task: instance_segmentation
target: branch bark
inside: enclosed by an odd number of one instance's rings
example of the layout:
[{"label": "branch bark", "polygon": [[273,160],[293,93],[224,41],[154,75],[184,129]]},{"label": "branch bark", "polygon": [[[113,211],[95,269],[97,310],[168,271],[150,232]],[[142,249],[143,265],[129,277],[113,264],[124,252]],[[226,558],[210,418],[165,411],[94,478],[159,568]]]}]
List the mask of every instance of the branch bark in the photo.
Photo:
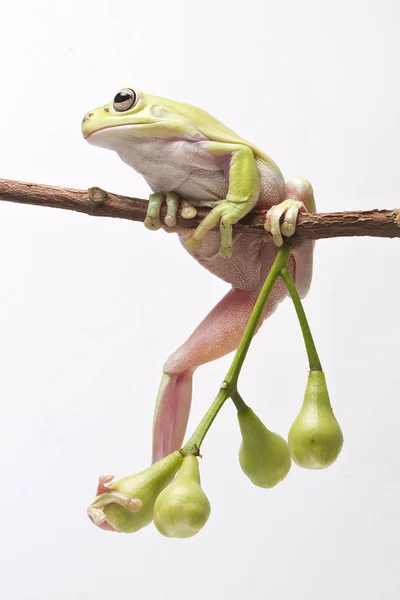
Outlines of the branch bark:
[{"label": "branch bark", "polygon": [[[143,222],[146,215],[147,200],[127,197],[107,192],[98,188],[89,188],[89,190],[78,190],[0,179],[0,200],[18,203],[72,210],[94,216],[119,218]],[[308,239],[317,239],[337,237],[366,236],[391,238],[400,237],[400,209],[384,210],[375,210],[311,214],[299,216],[295,235],[290,239],[296,244]],[[261,214],[250,213],[235,226],[233,230],[253,234],[262,234],[267,235],[263,227],[265,217]],[[177,225],[193,228],[208,214],[209,209],[199,208],[197,216],[190,221],[177,217]],[[165,206],[162,212],[163,217],[166,211]]]}]

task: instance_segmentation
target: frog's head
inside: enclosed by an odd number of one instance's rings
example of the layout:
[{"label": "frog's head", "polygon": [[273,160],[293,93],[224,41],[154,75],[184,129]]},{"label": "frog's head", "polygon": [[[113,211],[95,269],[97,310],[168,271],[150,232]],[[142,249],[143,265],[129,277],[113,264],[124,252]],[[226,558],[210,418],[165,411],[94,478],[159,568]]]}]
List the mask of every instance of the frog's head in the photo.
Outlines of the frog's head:
[{"label": "frog's head", "polygon": [[157,138],[174,136],[183,137],[196,135],[197,131],[188,118],[177,110],[177,104],[172,101],[146,94],[130,88],[122,88],[114,97],[112,101],[105,105],[88,112],[84,117],[82,123],[82,134],[88,142],[95,145],[117,150],[121,143],[138,138]]}]

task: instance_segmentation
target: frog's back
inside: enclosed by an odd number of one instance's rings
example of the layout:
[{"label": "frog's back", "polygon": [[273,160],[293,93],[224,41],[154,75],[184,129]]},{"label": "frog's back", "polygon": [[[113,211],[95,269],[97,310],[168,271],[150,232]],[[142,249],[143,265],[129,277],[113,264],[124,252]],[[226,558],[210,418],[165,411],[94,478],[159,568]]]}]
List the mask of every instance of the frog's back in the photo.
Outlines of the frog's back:
[{"label": "frog's back", "polygon": [[251,148],[257,160],[261,161],[281,175],[280,169],[277,165],[269,156],[254,145],[240,136],[206,111],[192,105],[153,96],[151,98],[156,102],[158,101],[171,109],[172,112],[176,112],[191,122],[200,133],[210,140],[223,143],[231,143],[245,145]]},{"label": "frog's back", "polygon": [[[185,103],[178,102],[152,96],[151,99],[155,104],[159,103],[167,107],[173,112],[177,113],[193,125],[196,130],[204,137],[215,142],[244,145],[250,148],[253,152],[257,162],[260,176],[260,194],[256,209],[262,211],[266,211],[273,205],[278,203],[283,200],[284,184],[283,176],[278,166],[270,157],[255,146],[237,134],[210,114],[204,110]],[[205,197],[215,198],[211,194],[208,186]],[[224,186],[217,186],[220,191]],[[208,174],[207,181],[210,183]],[[226,193],[227,189],[222,190]]]}]

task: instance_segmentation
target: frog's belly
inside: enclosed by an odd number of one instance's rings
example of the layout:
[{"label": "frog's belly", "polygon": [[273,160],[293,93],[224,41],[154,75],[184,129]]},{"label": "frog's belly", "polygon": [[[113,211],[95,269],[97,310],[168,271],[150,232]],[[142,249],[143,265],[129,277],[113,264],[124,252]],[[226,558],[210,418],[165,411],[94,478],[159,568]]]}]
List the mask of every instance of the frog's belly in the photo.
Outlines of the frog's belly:
[{"label": "frog's belly", "polygon": [[223,171],[212,171],[193,169],[188,177],[179,184],[175,190],[179,196],[195,203],[210,207],[215,206],[221,200],[225,199],[228,192],[228,184],[225,178]]},{"label": "frog's belly", "polygon": [[179,173],[169,168],[163,178],[159,171],[156,178],[145,176],[146,180],[151,188],[153,192],[175,192],[182,198],[197,205],[210,206],[215,206],[220,200],[225,199],[228,191],[228,185],[222,172],[191,168],[184,171],[179,168]]},{"label": "frog's belly", "polygon": [[228,190],[227,178],[224,172],[224,158],[214,156],[207,150],[207,146],[202,143],[186,140],[172,140],[148,138],[143,138],[137,142],[132,139],[130,144],[119,149],[118,153],[121,159],[143,175],[153,192],[175,192],[189,201],[217,201],[225,198]]},{"label": "frog's belly", "polygon": [[[181,242],[184,248],[203,266],[210,272],[222,279],[236,288],[249,291],[257,289],[260,285],[262,274],[262,262],[263,250],[266,245],[260,235],[238,233],[233,235],[233,256],[229,259],[221,257],[219,253],[221,239],[219,231],[215,230],[207,233],[203,241],[202,249],[196,251],[189,250],[185,245],[183,237],[180,236]],[[181,233],[186,233],[186,229]]]},{"label": "frog's belly", "polygon": [[174,163],[170,162],[161,162],[156,165],[152,164],[148,167],[147,171],[144,176],[149,185],[154,192],[175,192],[181,197],[191,202],[207,206],[207,201],[209,201],[209,206],[214,206],[217,201],[225,199],[228,191],[228,183],[221,164],[221,161],[203,153],[199,153],[196,157],[196,163],[190,161]]},{"label": "frog's belly", "polygon": [[[183,198],[193,202],[198,201],[205,205],[213,206],[216,201],[225,199],[228,191],[229,163],[229,155],[215,155],[209,152],[206,140],[183,140],[148,138],[143,137],[138,140],[130,138],[128,143],[124,144],[120,143],[118,153],[121,159],[143,175],[153,192],[175,192]],[[280,201],[284,187],[284,181],[280,172],[261,160],[257,159],[257,164],[260,177],[260,187],[259,208],[265,209]]]}]

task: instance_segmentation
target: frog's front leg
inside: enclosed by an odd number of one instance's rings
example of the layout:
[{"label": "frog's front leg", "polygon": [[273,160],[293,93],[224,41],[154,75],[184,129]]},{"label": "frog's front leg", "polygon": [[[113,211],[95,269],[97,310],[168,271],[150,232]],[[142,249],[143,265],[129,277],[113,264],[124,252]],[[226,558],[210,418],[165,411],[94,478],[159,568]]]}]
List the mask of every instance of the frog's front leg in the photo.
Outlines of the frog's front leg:
[{"label": "frog's front leg", "polygon": [[282,235],[289,237],[294,234],[299,213],[315,212],[315,204],[312,186],[307,180],[300,178],[296,178],[285,183],[284,200],[278,204],[271,207],[267,212],[264,227],[266,231],[272,234],[273,240],[276,246],[280,247],[283,243]]},{"label": "frog's front leg", "polygon": [[145,226],[151,230],[158,230],[161,226],[161,207],[165,202],[167,205],[167,213],[164,219],[165,224],[169,227],[174,227],[176,223],[176,219],[179,207],[181,216],[186,219],[191,219],[195,217],[197,213],[196,208],[186,200],[180,199],[176,193],[171,192],[167,193],[154,193],[150,195],[148,205],[146,217],[144,221]]},{"label": "frog's front leg", "polygon": [[[153,432],[153,461],[156,461],[173,451],[179,449],[182,445],[190,410],[192,391],[192,377],[196,368],[203,364],[214,360],[231,352],[237,348],[259,292],[259,288],[250,292],[232,288],[206,317],[185,343],[169,357],[164,367],[158,394],[154,417]],[[273,294],[264,311],[260,323],[275,310],[277,303],[286,295],[286,289],[283,283],[278,280]],[[292,272],[294,263],[289,267]]]},{"label": "frog's front leg", "polygon": [[192,234],[186,238],[185,243],[190,250],[199,250],[206,233],[220,223],[221,240],[220,255],[229,258],[232,254],[232,226],[248,213],[256,205],[260,191],[260,179],[256,160],[251,148],[245,145],[214,142],[201,142],[207,146],[207,151],[217,158],[221,159],[222,167],[228,174],[228,192],[226,198],[220,202],[203,220]]}]

